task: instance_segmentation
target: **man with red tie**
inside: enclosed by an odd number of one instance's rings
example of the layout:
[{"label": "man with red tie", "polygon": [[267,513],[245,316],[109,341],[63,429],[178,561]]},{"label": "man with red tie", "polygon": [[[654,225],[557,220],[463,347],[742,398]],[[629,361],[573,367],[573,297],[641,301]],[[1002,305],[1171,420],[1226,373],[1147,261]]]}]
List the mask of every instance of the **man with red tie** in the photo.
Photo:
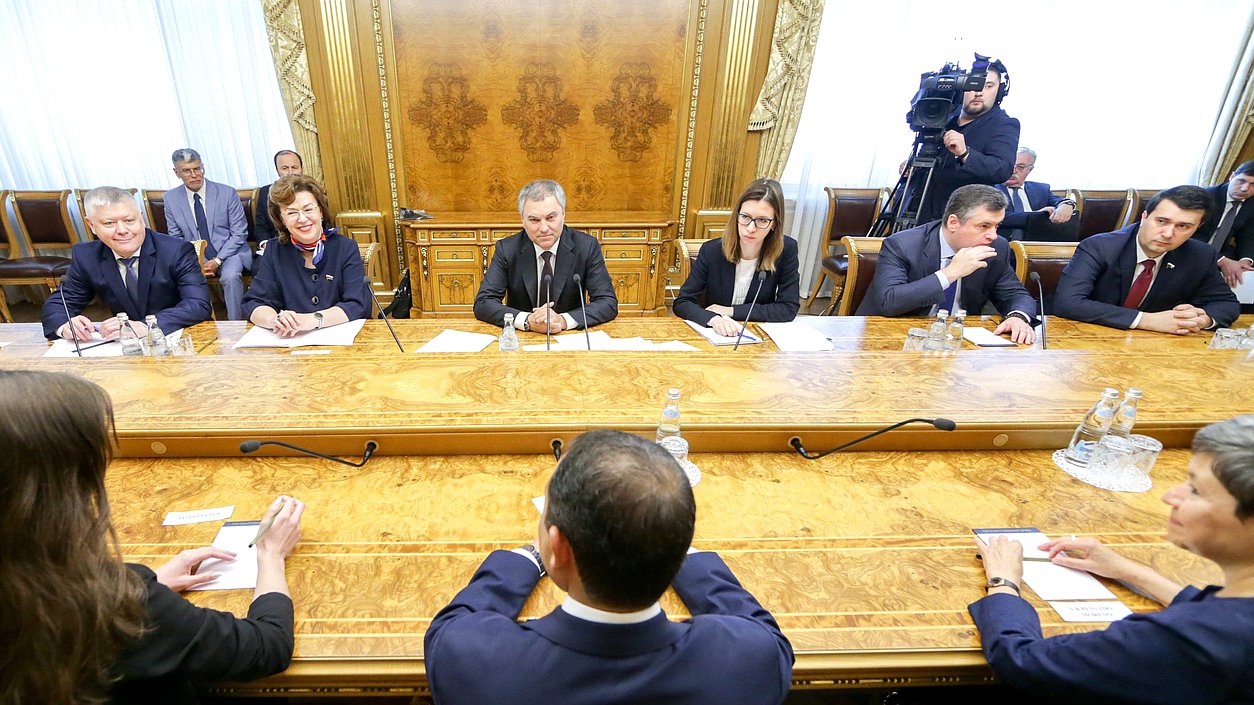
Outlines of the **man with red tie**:
[{"label": "man with red tie", "polygon": [[1212,205],[1207,190],[1194,186],[1178,186],[1163,191],[1148,202],[1139,222],[1118,231],[1096,235],[1081,241],[1058,283],[1055,298],[1055,314],[1067,318],[1119,328],[1148,330],[1183,335],[1230,325],[1240,313],[1239,303],[1215,266],[1215,249],[1191,237],[1205,219]]}]

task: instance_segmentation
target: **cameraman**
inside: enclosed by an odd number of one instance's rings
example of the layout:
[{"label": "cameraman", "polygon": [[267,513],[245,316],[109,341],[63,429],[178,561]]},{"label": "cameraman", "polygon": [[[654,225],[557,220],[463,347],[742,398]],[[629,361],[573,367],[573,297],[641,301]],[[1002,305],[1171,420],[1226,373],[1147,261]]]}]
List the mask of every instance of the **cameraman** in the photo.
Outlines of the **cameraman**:
[{"label": "cameraman", "polygon": [[1005,66],[995,61],[988,68],[983,90],[964,92],[962,107],[951,116],[941,140],[950,154],[943,154],[932,174],[931,184],[918,215],[919,224],[939,219],[950,196],[959,187],[971,184],[995,186],[1012,177],[1020,133],[1020,121],[1007,115],[999,106],[1005,95],[1008,78],[1004,78]]}]

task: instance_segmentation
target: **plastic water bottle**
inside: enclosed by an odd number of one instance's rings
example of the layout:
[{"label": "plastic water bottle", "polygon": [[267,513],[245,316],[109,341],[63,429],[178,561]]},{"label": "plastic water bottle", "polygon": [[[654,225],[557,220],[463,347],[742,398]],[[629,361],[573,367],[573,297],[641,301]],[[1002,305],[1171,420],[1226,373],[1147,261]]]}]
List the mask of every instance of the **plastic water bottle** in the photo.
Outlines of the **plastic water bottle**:
[{"label": "plastic water bottle", "polygon": [[158,324],[155,315],[148,315],[145,319],[145,323],[148,329],[147,341],[150,356],[171,356],[172,352],[169,347],[166,336]]},{"label": "plastic water bottle", "polygon": [[1108,433],[1115,436],[1128,437],[1136,421],[1138,400],[1144,395],[1141,389],[1129,388],[1116,411]]},{"label": "plastic water bottle", "polygon": [[1106,388],[1101,398],[1089,411],[1073,435],[1065,454],[1067,460],[1082,465],[1087,465],[1092,453],[1102,438],[1107,434],[1114,419],[1120,393],[1115,388]]},{"label": "plastic water bottle", "polygon": [[937,313],[937,317],[929,327],[927,337],[924,342],[924,350],[942,350],[946,349],[946,345],[948,310],[944,309],[940,309]]},{"label": "plastic water bottle", "polygon": [[680,391],[674,387],[668,390],[666,403],[661,415],[661,419],[656,432],[656,442],[662,442],[665,438],[681,436],[679,403]]},{"label": "plastic water bottle", "polygon": [[499,340],[499,350],[503,352],[515,352],[519,351],[519,341],[513,324],[514,316],[512,313],[505,313],[504,324]]},{"label": "plastic water bottle", "polygon": [[962,345],[964,330],[966,311],[963,309],[957,309],[947,327],[947,337],[948,349],[955,350],[961,349]]},{"label": "plastic water bottle", "polygon": [[119,340],[122,350],[123,356],[144,356],[146,353],[144,343],[138,336],[130,324],[129,318],[126,313],[118,313],[117,317],[119,324]]}]

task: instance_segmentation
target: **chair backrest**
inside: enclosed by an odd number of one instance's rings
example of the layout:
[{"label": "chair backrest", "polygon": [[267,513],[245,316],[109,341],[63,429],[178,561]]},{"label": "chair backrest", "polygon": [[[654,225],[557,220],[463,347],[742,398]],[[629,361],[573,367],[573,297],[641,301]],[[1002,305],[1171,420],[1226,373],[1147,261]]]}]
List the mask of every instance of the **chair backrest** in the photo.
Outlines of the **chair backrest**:
[{"label": "chair backrest", "polygon": [[252,240],[255,236],[256,209],[258,197],[259,188],[251,189],[237,189],[245,215],[247,224],[247,230],[246,239]]},{"label": "chair backrest", "polygon": [[13,230],[9,222],[8,211],[8,206],[11,190],[0,190],[0,248],[4,248],[0,255],[6,258],[15,258],[20,257],[21,253],[14,238]]},{"label": "chair backrest", "polygon": [[164,198],[165,190],[144,189],[142,193],[144,198],[146,220],[149,228],[159,233],[168,234],[168,225],[165,213]]},{"label": "chair backrest", "polygon": [[[1030,273],[1034,271],[1039,275],[1044,294],[1048,299],[1052,297],[1063,271],[1072,258],[1078,243],[1065,243],[1022,241],[1012,241],[1010,245],[1015,258],[1015,272],[1020,281],[1027,285]],[[1035,295],[1035,286],[1028,286],[1029,290]]]},{"label": "chair backrest", "polygon": [[1123,226],[1132,203],[1134,192],[1131,188],[1123,191],[1105,191],[1081,190],[1073,192],[1080,218],[1079,229],[1080,240],[1095,234],[1117,230]]},{"label": "chair backrest", "polygon": [[1139,220],[1143,211],[1153,197],[1165,189],[1133,189],[1134,201],[1125,220],[1124,226],[1129,225]]},{"label": "chair backrest", "polygon": [[[86,194],[92,189],[73,189],[73,197],[76,204],[83,228],[84,241],[90,241],[94,236],[90,226],[87,221],[84,199]],[[128,189],[132,196],[136,195],[138,191],[135,187]]]},{"label": "chair backrest", "polygon": [[869,232],[881,209],[886,189],[824,187],[828,197],[828,206],[824,230],[827,245],[835,245],[845,237],[863,237]]},{"label": "chair backrest", "polygon": [[869,237],[846,237],[841,238],[841,243],[848,255],[848,266],[845,283],[837,315],[851,315],[855,312],[868,291],[875,273],[878,256],[885,238]]},{"label": "chair backrest", "polygon": [[68,189],[57,191],[13,191],[11,196],[17,221],[15,236],[18,241],[23,242],[32,255],[38,254],[37,250],[57,250],[67,252],[78,241],[69,210],[69,201],[71,193]]}]

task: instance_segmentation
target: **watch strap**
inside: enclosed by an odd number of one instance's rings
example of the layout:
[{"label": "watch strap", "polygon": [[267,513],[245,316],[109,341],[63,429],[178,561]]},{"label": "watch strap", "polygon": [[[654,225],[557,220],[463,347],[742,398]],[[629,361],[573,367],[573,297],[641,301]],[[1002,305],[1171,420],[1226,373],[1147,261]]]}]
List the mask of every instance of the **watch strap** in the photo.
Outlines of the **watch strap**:
[{"label": "watch strap", "polygon": [[534,545],[529,544],[520,547],[520,549],[530,554],[534,559],[540,571],[540,577],[544,577],[547,573],[541,555],[538,550]]},{"label": "watch strap", "polygon": [[1018,584],[1008,579],[1001,577],[995,577],[987,579],[986,590],[1002,587],[1006,587],[1012,589],[1016,595],[1021,597],[1021,590]]}]

